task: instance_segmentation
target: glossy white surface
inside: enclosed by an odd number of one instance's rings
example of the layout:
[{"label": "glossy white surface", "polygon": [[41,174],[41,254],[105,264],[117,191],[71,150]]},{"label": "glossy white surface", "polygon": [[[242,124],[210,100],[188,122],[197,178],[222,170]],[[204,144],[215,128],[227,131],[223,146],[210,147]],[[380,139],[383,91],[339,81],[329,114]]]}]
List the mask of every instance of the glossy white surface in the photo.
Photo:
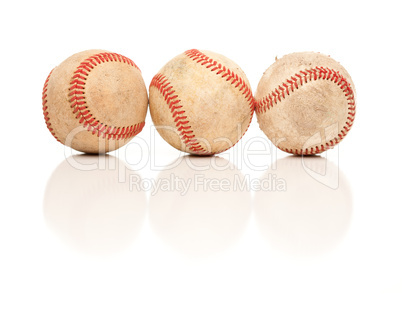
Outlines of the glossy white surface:
[{"label": "glossy white surface", "polygon": [[[0,220],[0,312],[6,312],[248,312],[400,312],[402,295],[402,207],[400,197],[400,117],[402,112],[399,94],[401,71],[399,40],[402,24],[395,1],[376,3],[341,1],[328,4],[321,1],[261,2],[205,1],[198,3],[179,1],[129,3],[70,1],[66,3],[26,2],[6,2],[0,21],[2,31],[1,68],[3,150],[1,155],[2,181]],[[295,51],[313,50],[329,54],[342,63],[353,78],[357,91],[357,116],[352,130],[338,148],[320,157],[297,158],[275,150],[259,129],[255,117],[248,132],[236,147],[221,155],[210,158],[196,158],[183,155],[166,144],[154,130],[149,115],[144,131],[126,146],[107,157],[75,156],[52,138],[45,125],[41,110],[41,92],[44,81],[52,68],[73,53],[90,48],[102,48],[129,56],[140,66],[147,86],[160,67],[177,54],[191,48],[211,50],[225,55],[239,64],[246,73],[254,91],[263,72],[278,56]]]}]

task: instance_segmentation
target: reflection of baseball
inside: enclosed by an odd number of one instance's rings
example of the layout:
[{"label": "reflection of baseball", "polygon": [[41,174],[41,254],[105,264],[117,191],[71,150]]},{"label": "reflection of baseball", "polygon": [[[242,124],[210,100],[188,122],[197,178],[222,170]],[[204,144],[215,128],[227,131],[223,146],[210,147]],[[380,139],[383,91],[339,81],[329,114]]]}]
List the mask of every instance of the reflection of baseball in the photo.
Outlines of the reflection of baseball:
[{"label": "reflection of baseball", "polygon": [[246,180],[240,171],[226,159],[218,157],[206,158],[200,158],[188,155],[179,159],[174,166],[170,166],[158,174],[150,200],[149,220],[153,229],[162,240],[177,250],[191,257],[207,257],[220,252],[231,246],[241,237],[248,222],[251,213],[249,192],[241,187]]},{"label": "reflection of baseball", "polygon": [[311,256],[324,254],[334,249],[342,240],[348,230],[352,215],[353,201],[351,192],[347,178],[335,164],[324,158],[316,156],[302,158],[294,156],[289,156],[277,161],[261,178],[261,182],[272,180],[276,181],[280,180],[286,182],[286,190],[276,189],[274,183],[270,190],[256,192],[254,200],[255,208],[255,217],[262,234],[273,247],[287,254],[295,256]]},{"label": "reflection of baseball", "polygon": [[128,248],[139,234],[144,221],[146,206],[146,196],[144,192],[136,190],[130,190],[129,181],[131,175],[139,176],[134,172],[129,170],[124,162],[110,155],[101,156],[83,155],[76,155],[64,160],[55,170],[48,182],[45,193],[43,206],[45,219],[50,229],[65,243],[83,253],[94,255],[108,255],[118,253]]},{"label": "reflection of baseball", "polygon": [[170,144],[177,149],[194,154],[209,155],[219,153],[233,147],[246,131],[251,121],[254,109],[254,100],[249,83],[244,73],[236,63],[221,55],[207,51],[189,50],[179,55],[166,64],[152,80],[150,87],[150,110],[153,122],[161,136]]},{"label": "reflection of baseball", "polygon": [[48,128],[54,137],[60,142],[82,152],[95,153],[111,151],[121,147],[141,131],[144,125],[148,101],[146,88],[140,71],[133,61],[121,55],[101,50],[89,50],[75,54],[67,59],[53,70],[49,75],[45,83],[42,96],[44,117]]},{"label": "reflection of baseball", "polygon": [[328,56],[311,52],[289,54],[278,60],[266,70],[259,83],[256,93],[256,113],[260,127],[272,142],[281,150],[295,154],[316,154],[332,148],[342,140],[349,131],[353,123],[355,115],[355,89],[350,76],[340,64]]}]

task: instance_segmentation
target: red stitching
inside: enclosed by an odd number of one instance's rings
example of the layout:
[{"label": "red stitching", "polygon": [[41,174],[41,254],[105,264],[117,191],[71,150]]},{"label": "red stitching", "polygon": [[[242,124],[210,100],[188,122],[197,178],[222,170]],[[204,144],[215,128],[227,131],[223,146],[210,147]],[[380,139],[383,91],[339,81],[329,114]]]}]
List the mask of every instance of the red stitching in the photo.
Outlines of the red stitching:
[{"label": "red stitching", "polygon": [[[305,70],[295,74],[291,78],[286,80],[286,93],[282,86],[285,86],[285,83],[280,86],[266,96],[256,102],[255,109],[258,114],[264,113],[275,105],[284,100],[286,96],[285,94],[290,95],[288,92],[289,88],[293,92],[304,84],[313,80],[322,79],[331,81],[338,85],[344,94],[348,101],[348,114],[347,121],[337,136],[337,137],[322,145],[317,146],[302,150],[303,149],[290,149],[278,147],[279,149],[289,153],[306,155],[307,154],[314,154],[323,152],[330,148],[332,148],[342,140],[349,131],[353,124],[355,116],[355,103],[354,94],[350,84],[339,72],[329,68],[319,67],[317,67]],[[280,92],[277,90],[279,87]]]},{"label": "red stitching", "polygon": [[45,121],[46,124],[48,129],[54,137],[58,142],[61,142],[55,134],[55,133],[52,127],[51,128],[51,123],[48,116],[49,112],[47,111],[48,107],[46,104],[47,104],[47,89],[49,80],[53,70],[49,73],[49,74],[45,82],[42,93],[42,108]]},{"label": "red stitching", "polygon": [[95,68],[96,66],[106,62],[122,62],[135,67],[140,71],[136,64],[128,58],[115,53],[104,52],[92,56],[80,63],[75,72],[70,83],[69,94],[69,101],[76,117],[83,126],[94,135],[110,140],[111,139],[117,140],[130,138],[135,136],[142,131],[145,121],[134,125],[122,127],[109,126],[102,123],[93,116],[86,105],[85,96],[85,84],[91,70]]},{"label": "red stitching", "polygon": [[201,63],[201,65],[206,65],[206,68],[209,68],[212,72],[217,70],[216,74],[221,76],[223,78],[227,77],[226,80],[232,84],[235,84],[235,88],[238,88],[240,85],[239,91],[243,91],[242,93],[245,97],[249,103],[250,109],[254,112],[255,103],[254,98],[252,94],[251,88],[244,82],[242,78],[229,69],[224,66],[196,49],[192,49],[185,52],[185,56],[186,55],[198,63]]},{"label": "red stitching", "polygon": [[[187,147],[192,151],[198,154],[202,154],[207,155],[212,154],[204,149],[195,137],[191,126],[187,125],[189,122],[181,105],[176,105],[181,101],[175,93],[175,91],[164,75],[159,73],[151,81],[150,87],[156,87],[163,96],[169,106],[177,128],[180,133],[181,138]],[[249,104],[251,115],[250,120],[245,133],[250,126],[255,107],[255,101],[251,89],[243,80],[243,79],[228,68],[202,53],[199,50],[193,49],[185,52],[185,55],[209,69],[224,78],[226,77],[226,81],[230,82],[234,87],[239,89],[245,97]],[[228,147],[228,148],[215,153],[220,153],[225,151],[232,147]],[[235,144],[241,139],[239,139]]]},{"label": "red stitching", "polygon": [[189,122],[186,115],[182,105],[178,105],[181,101],[178,97],[173,87],[166,77],[162,74],[158,73],[158,74],[154,76],[151,82],[150,87],[155,87],[163,96],[172,114],[177,129],[180,133],[180,136],[186,146],[193,152],[197,154],[211,154],[204,149],[195,137],[192,129],[191,131],[191,126],[187,125]]},{"label": "red stitching", "polygon": [[[219,75],[223,78],[227,77],[226,81],[230,82],[237,89],[240,85],[239,91],[243,91],[242,93],[245,97],[249,104],[251,115],[248,126],[247,126],[246,130],[238,140],[233,146],[237,144],[242,137],[247,131],[251,123],[253,115],[255,108],[255,100],[253,96],[251,88],[247,85],[245,81],[240,77],[232,71],[216,61],[196,49],[187,50],[184,54],[193,60],[211,70],[211,72],[216,71],[216,75]],[[216,153],[220,153],[225,151],[232,147],[222,150]]]}]

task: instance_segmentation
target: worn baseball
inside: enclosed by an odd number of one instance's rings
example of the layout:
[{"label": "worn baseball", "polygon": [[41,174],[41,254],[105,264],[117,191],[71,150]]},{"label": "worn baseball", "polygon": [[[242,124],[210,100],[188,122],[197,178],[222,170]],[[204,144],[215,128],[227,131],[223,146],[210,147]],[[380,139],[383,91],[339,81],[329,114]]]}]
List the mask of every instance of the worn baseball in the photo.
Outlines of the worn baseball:
[{"label": "worn baseball", "polygon": [[330,57],[319,53],[309,52],[289,54],[278,60],[265,71],[258,85],[256,93],[256,114],[260,128],[278,148],[289,153],[301,155],[317,154],[332,148],[340,142],[351,129],[355,116],[355,88],[351,78],[342,65]]},{"label": "worn baseball", "polygon": [[147,91],[140,70],[132,60],[121,55],[102,50],[88,50],[73,55],[52,70],[45,82],[42,95],[43,111],[47,127],[53,136],[60,142],[79,151],[90,153],[102,153],[114,150],[122,146],[128,142],[143,129],[148,105]]},{"label": "worn baseball", "polygon": [[236,144],[246,131],[252,119],[254,108],[254,100],[250,86],[246,76],[239,66],[225,56],[209,51],[201,51],[193,49],[185,52],[172,59],[153,77],[149,90],[149,97],[150,111],[153,122],[160,135],[172,146],[182,151],[199,155],[210,155],[222,152]]}]

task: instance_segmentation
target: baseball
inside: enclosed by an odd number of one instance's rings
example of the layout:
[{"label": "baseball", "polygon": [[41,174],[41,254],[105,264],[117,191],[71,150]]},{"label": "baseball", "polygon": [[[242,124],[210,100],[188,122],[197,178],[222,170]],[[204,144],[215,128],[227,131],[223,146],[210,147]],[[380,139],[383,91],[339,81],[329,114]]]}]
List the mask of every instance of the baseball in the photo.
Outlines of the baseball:
[{"label": "baseball", "polygon": [[172,59],[153,77],[149,90],[150,113],[154,124],[160,135],[172,146],[182,151],[199,155],[210,155],[222,152],[236,144],[246,131],[252,119],[254,108],[254,100],[249,83],[244,73],[237,64],[222,55],[208,51],[201,51],[193,49],[185,52]]},{"label": "baseball", "polygon": [[53,69],[46,80],[43,90],[42,99],[43,112],[46,124],[50,132],[59,142],[79,151],[89,153],[102,153],[114,150],[122,146],[128,142],[143,129],[148,105],[147,91],[140,70],[130,59],[121,55],[102,50],[88,50],[73,55]]},{"label": "baseball", "polygon": [[311,52],[289,54],[278,60],[265,71],[258,85],[256,93],[256,113],[258,122],[261,129],[273,143],[279,149],[292,154],[302,155],[317,154],[334,147],[345,137],[351,128],[355,117],[355,89],[351,77],[340,64],[328,56]]}]

